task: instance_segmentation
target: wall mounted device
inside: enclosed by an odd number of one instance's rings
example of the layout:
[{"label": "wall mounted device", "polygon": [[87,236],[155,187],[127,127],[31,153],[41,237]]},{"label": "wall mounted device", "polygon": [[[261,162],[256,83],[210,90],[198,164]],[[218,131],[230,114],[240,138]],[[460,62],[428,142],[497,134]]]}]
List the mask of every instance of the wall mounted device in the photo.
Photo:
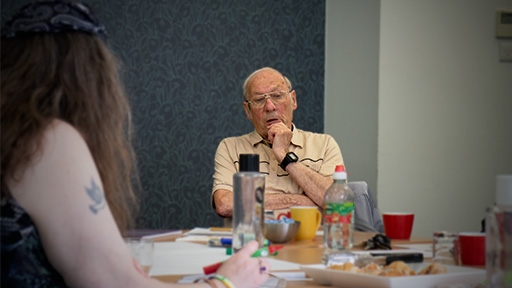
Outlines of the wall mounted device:
[{"label": "wall mounted device", "polygon": [[508,11],[502,10],[501,11],[497,11],[496,20],[496,37],[499,38],[512,38],[512,11]]},{"label": "wall mounted device", "polygon": [[505,10],[501,10],[496,12],[496,37],[499,42],[499,58],[500,62],[512,62],[512,10],[507,11]]}]

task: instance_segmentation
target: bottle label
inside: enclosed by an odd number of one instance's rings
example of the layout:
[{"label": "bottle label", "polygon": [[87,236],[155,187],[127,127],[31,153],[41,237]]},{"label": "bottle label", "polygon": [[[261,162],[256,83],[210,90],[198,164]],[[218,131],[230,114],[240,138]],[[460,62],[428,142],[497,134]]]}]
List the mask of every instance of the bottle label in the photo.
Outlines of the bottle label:
[{"label": "bottle label", "polygon": [[354,223],[354,202],[338,203],[333,203],[327,202],[329,203],[325,203],[324,210],[324,222],[329,223]]}]

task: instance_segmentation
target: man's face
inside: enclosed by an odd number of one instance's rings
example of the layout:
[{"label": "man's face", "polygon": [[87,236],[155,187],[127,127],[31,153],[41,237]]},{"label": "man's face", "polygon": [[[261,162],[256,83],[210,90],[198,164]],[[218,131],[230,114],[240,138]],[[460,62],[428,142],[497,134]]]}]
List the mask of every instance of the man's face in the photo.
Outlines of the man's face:
[{"label": "man's face", "polygon": [[[268,139],[268,130],[271,125],[281,122],[287,127],[291,129],[291,126],[293,118],[293,112],[297,107],[295,91],[291,91],[293,92],[285,94],[286,100],[282,103],[274,104],[270,98],[265,99],[264,107],[258,109],[249,103],[244,102],[244,108],[248,119],[251,120],[256,130],[263,138]],[[252,101],[264,94],[281,91],[289,92],[289,90],[283,76],[275,71],[266,70],[260,72],[253,77],[248,84],[248,93],[249,95],[247,100]]]}]

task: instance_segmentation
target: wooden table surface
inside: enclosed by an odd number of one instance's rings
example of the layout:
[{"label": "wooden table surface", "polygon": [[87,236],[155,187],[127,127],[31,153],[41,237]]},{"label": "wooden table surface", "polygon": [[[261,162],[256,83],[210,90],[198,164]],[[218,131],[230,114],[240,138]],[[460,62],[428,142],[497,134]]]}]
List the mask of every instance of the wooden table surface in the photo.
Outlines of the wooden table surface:
[{"label": "wooden table surface", "polygon": [[[307,241],[295,241],[293,240],[286,244],[285,247],[280,250],[276,256],[267,256],[270,258],[291,262],[303,265],[320,264],[324,250],[323,245],[323,237],[317,235],[315,239]],[[311,280],[300,280],[298,281],[287,281],[287,288],[301,287],[320,288],[326,288],[326,286],[317,283]],[[420,238],[412,238],[408,240],[392,240],[392,246],[403,244],[413,244],[432,243],[432,239]],[[357,245],[373,237],[376,233],[371,233],[355,231],[354,234],[354,243]],[[155,276],[151,277],[164,282],[175,283],[185,275],[166,275],[164,276]],[[156,241],[173,241],[177,238],[182,236],[178,236],[174,235],[169,237],[155,240]],[[357,247],[353,250],[362,250],[362,248]],[[302,270],[293,270],[297,272]]]}]

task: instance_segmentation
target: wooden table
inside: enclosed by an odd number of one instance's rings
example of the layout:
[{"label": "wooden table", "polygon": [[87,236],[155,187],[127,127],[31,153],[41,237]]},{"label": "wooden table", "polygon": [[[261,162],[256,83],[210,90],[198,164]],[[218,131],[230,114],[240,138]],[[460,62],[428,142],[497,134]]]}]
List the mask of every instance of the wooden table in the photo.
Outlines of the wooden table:
[{"label": "wooden table", "polygon": [[[323,237],[317,235],[315,239],[307,241],[295,241],[293,240],[286,244],[285,247],[280,250],[276,256],[267,256],[270,258],[296,263],[301,265],[320,264],[324,250],[323,245]],[[322,288],[326,288],[326,286],[317,283],[311,280],[301,280],[299,281],[287,281],[287,288],[299,287]],[[403,244],[413,244],[432,243],[432,239],[418,238],[412,238],[409,240],[392,240],[392,246]],[[373,237],[375,233],[360,232],[356,231],[354,233],[354,242],[356,245]],[[166,275],[164,276],[155,276],[151,277],[164,282],[175,283],[185,275]],[[181,236],[172,236],[165,239],[159,239],[156,241],[171,241]],[[355,247],[354,250],[362,250],[362,248]]]}]

